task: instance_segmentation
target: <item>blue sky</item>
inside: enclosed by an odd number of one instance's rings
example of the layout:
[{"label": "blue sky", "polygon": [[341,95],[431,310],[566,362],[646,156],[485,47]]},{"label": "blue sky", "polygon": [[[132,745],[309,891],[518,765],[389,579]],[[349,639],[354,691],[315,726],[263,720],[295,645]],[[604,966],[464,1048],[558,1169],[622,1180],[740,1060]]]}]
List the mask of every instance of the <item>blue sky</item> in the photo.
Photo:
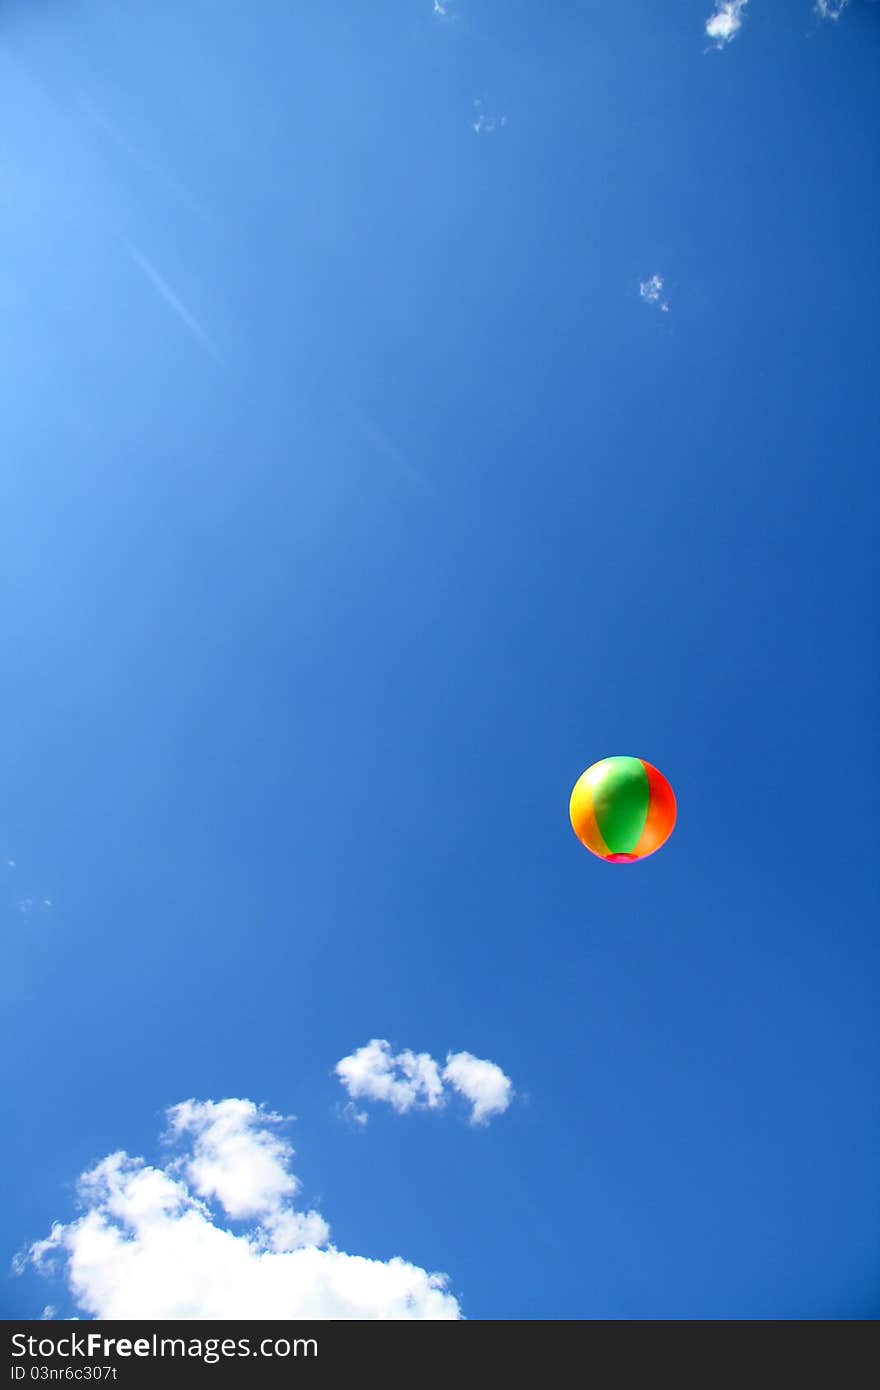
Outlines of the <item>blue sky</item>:
[{"label": "blue sky", "polygon": [[[751,0],[721,49],[705,33],[713,0],[539,5],[521,0],[395,0],[237,6],[222,0],[23,0],[0,7],[0,422],[3,625],[2,972],[7,1258],[76,1216],[75,1179],[115,1150],[161,1164],[165,1109],[188,1099],[248,1098],[286,1116],[303,1206],[321,1211],[340,1250],[443,1272],[468,1318],[865,1317],[880,1312],[880,1124],[878,1120],[876,379],[880,6],[857,0],[824,21],[805,0]],[[333,1066],[374,1037],[438,1058],[463,1050],[499,1064],[517,1092],[507,1111],[475,1127],[459,1103],[400,1114],[379,1102],[353,1124]],[[678,794],[679,826],[663,851],[641,866],[607,867],[581,849],[568,827],[568,792],[585,766],[610,753],[643,756],[665,772]],[[77,1311],[63,1263],[52,1277],[27,1266],[1,1283],[5,1316]],[[639,294],[659,274],[668,311]]]}]

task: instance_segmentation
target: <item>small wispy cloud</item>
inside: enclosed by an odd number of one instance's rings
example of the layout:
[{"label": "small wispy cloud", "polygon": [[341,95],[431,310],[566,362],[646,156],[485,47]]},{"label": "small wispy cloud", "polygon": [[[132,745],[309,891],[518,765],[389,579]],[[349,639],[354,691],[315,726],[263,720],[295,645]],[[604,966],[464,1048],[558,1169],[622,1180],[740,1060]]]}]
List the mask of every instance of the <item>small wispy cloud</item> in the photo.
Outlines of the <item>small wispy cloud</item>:
[{"label": "small wispy cloud", "polygon": [[642,301],[656,308],[665,313],[669,312],[669,303],[665,293],[663,277],[659,274],[655,273],[639,284],[639,291]]},{"label": "small wispy cloud", "polygon": [[365,1111],[359,1110],[353,1101],[349,1101],[339,1107],[339,1113],[341,1118],[358,1127],[363,1128],[368,1122],[368,1115]]},{"label": "small wispy cloud", "polygon": [[433,0],[433,13],[437,16],[444,18],[448,17],[448,4],[449,0]]},{"label": "small wispy cloud", "polygon": [[484,105],[481,99],[477,98],[473,100],[474,113],[471,123],[472,130],[479,135],[489,135],[507,125],[507,115],[498,116],[490,113],[484,109]]},{"label": "small wispy cloud", "polygon": [[54,904],[45,887],[40,887],[33,883],[27,883],[28,873],[25,869],[25,882],[21,882],[21,877],[17,861],[12,856],[0,856],[0,868],[4,869],[8,875],[16,875],[8,880],[10,892],[3,906],[4,912],[30,924],[46,916],[52,911]]},{"label": "small wispy cloud", "polygon": [[408,1049],[395,1054],[388,1040],[373,1039],[336,1064],[335,1071],[351,1100],[342,1110],[344,1117],[362,1126],[367,1123],[367,1113],[356,1108],[354,1101],[370,1100],[389,1104],[396,1113],[405,1114],[417,1109],[440,1109],[445,1105],[448,1087],[457,1092],[471,1104],[470,1124],[485,1125],[492,1116],[503,1113],[509,1106],[514,1095],[512,1082],[497,1064],[467,1052],[448,1053],[443,1069],[428,1053],[415,1053]]},{"label": "small wispy cloud", "polygon": [[17,901],[17,911],[21,917],[30,918],[50,912],[53,905],[52,899],[47,897],[25,896]]},{"label": "small wispy cloud", "polygon": [[218,363],[222,360],[219,351],[211,337],[155,267],[139,249],[126,241],[125,245],[130,257],[162,299],[195,339]]},{"label": "small wispy cloud", "polygon": [[714,42],[717,48],[721,48],[733,40],[742,26],[744,9],[749,0],[716,0],[715,10],[705,24],[705,32]]},{"label": "small wispy cloud", "polygon": [[816,0],[815,11],[823,19],[837,21],[841,16],[848,4],[850,0]]}]

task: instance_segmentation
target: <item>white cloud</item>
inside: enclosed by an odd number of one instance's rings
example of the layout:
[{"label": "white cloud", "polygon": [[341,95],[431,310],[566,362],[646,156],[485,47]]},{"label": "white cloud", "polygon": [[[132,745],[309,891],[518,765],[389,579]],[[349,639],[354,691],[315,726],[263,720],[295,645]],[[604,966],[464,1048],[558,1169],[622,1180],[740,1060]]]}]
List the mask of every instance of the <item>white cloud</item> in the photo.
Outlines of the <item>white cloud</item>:
[{"label": "white cloud", "polygon": [[499,1066],[491,1061],[479,1059],[467,1052],[448,1054],[443,1077],[451,1086],[472,1103],[471,1124],[485,1124],[491,1116],[503,1113],[509,1106],[513,1097],[512,1083]]},{"label": "white cloud", "polygon": [[289,1204],[299,1186],[289,1167],[294,1150],[268,1126],[282,1123],[282,1117],[259,1109],[252,1101],[230,1099],[218,1103],[187,1101],[169,1110],[170,1135],[177,1139],[192,1135],[192,1151],[182,1167],[192,1191],[208,1200],[216,1199],[231,1219],[257,1221],[273,1249],[285,1250],[304,1245],[324,1245],[329,1237],[329,1229],[318,1213],[295,1214]]},{"label": "white cloud", "polygon": [[[80,1216],[70,1223],[56,1223],[47,1238],[33,1244],[23,1262],[48,1271],[60,1266],[78,1310],[100,1319],[283,1318],[354,1319],[456,1319],[461,1315],[457,1299],[448,1291],[446,1275],[433,1274],[398,1257],[384,1261],[346,1254],[330,1244],[327,1224],[315,1211],[299,1212],[292,1204],[300,1185],[291,1171],[292,1149],[277,1133],[279,1117],[248,1100],[229,1099],[218,1102],[189,1100],[169,1109],[170,1139],[188,1141],[188,1150],[162,1168],[120,1152],[110,1154],[79,1179]],[[228,1222],[249,1222],[245,1230],[231,1230]]]},{"label": "white cloud", "polygon": [[816,0],[816,11],[822,19],[828,19],[836,21],[841,17],[843,11],[847,6],[850,0]]},{"label": "white cloud", "polygon": [[344,1112],[354,1111],[349,1117],[364,1125],[367,1119],[366,1112],[357,1111],[352,1102],[358,1100],[385,1101],[400,1115],[415,1109],[438,1109],[444,1105],[446,1097],[444,1086],[448,1085],[472,1103],[471,1124],[485,1124],[491,1116],[502,1113],[509,1107],[514,1094],[511,1081],[497,1064],[474,1056],[467,1052],[448,1054],[444,1070],[427,1052],[418,1054],[405,1050],[395,1055],[389,1042],[381,1039],[373,1039],[337,1063],[335,1071],[350,1098]]},{"label": "white cloud", "polygon": [[715,11],[705,23],[705,33],[713,39],[719,48],[733,40],[743,23],[742,13],[749,0],[716,0]]},{"label": "white cloud", "polygon": [[663,277],[656,273],[639,285],[640,296],[643,301],[659,309],[663,312],[669,312],[669,303],[665,294]]},{"label": "white cloud", "polygon": [[335,1071],[352,1100],[365,1099],[386,1101],[399,1113],[405,1113],[414,1108],[436,1108],[443,1104],[443,1085],[437,1064],[427,1053],[416,1054],[406,1049],[395,1056],[388,1041],[374,1039],[337,1063]]}]

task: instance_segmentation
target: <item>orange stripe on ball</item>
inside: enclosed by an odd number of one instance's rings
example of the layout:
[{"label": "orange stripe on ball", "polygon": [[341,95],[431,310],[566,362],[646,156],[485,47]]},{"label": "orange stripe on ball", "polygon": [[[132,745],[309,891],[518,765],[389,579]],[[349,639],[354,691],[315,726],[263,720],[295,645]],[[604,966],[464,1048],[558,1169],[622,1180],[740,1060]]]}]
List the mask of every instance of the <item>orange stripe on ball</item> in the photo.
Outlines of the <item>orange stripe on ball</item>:
[{"label": "orange stripe on ball", "polygon": [[646,821],[643,831],[633,850],[634,854],[640,858],[650,855],[662,846],[671,834],[675,824],[677,813],[676,801],[671,786],[663,775],[652,765],[641,759],[648,777],[650,797]]}]

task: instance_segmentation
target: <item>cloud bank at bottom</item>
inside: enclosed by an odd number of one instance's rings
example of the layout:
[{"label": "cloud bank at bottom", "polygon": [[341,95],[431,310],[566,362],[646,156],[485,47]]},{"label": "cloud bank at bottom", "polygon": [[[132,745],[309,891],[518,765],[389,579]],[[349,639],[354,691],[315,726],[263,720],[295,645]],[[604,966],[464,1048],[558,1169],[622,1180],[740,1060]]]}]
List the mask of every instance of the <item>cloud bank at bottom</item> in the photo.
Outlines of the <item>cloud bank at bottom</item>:
[{"label": "cloud bank at bottom", "polygon": [[167,1111],[173,1156],[161,1167],[121,1151],[109,1155],[79,1179],[78,1194],[83,1213],[69,1223],[55,1223],[48,1238],[34,1243],[17,1264],[62,1274],[78,1311],[104,1319],[147,1318],[458,1319],[462,1314],[445,1275],[429,1272],[397,1256],[385,1261],[344,1253],[331,1243],[329,1228],[320,1213],[298,1211],[293,1202],[300,1185],[290,1168],[294,1150],[278,1132],[282,1117],[249,1100],[232,1098],[219,1101],[185,1101]]}]

